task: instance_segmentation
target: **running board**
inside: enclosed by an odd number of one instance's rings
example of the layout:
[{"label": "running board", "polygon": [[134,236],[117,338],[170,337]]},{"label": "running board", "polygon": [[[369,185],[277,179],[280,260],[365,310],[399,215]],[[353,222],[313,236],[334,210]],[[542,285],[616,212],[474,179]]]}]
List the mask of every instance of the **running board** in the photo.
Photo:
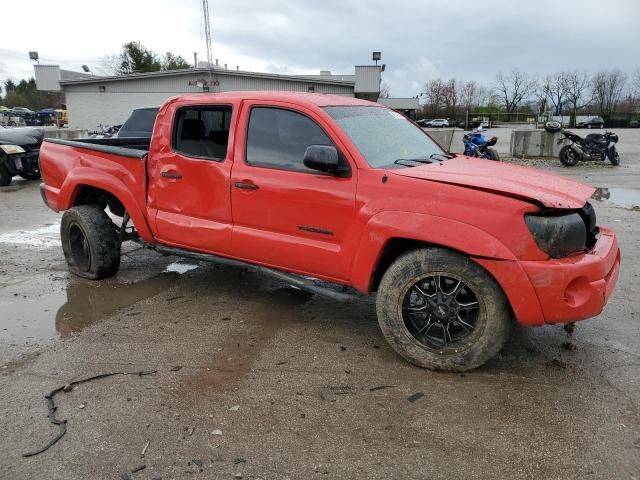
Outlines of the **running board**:
[{"label": "running board", "polygon": [[216,263],[229,266],[246,268],[272,276],[302,290],[320,295],[342,302],[348,302],[357,299],[360,295],[351,293],[339,292],[331,288],[319,285],[314,281],[302,276],[258,265],[229,258],[159,245],[153,245],[145,244],[145,246],[162,254],[171,255]]}]

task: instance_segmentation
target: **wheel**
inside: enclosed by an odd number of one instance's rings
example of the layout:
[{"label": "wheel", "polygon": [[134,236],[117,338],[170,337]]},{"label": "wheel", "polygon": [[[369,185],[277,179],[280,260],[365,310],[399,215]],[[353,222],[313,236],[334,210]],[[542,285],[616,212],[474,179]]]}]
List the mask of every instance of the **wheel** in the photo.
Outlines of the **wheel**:
[{"label": "wheel", "polygon": [[559,154],[559,158],[562,164],[566,166],[574,166],[579,162],[579,157],[577,153],[572,149],[570,145],[566,145],[561,148]]},{"label": "wheel", "polygon": [[9,121],[8,124],[8,126],[16,126],[16,122],[14,121]]},{"label": "wheel", "polygon": [[379,287],[376,302],[378,321],[383,334],[394,350],[408,361],[423,368],[460,372],[479,367],[492,357],[502,348],[508,337],[511,320],[510,307],[499,285],[484,269],[464,255],[442,248],[423,248],[404,253],[386,270]]},{"label": "wheel", "polygon": [[120,244],[117,239],[112,223],[105,211],[98,206],[92,205],[80,205],[72,208],[64,213],[61,223],[61,238],[63,251],[70,271],[81,277],[91,279],[101,279],[115,275],[119,269],[120,261]]},{"label": "wheel", "polygon": [[5,165],[0,165],[0,186],[9,186],[12,180],[12,176],[11,174]]},{"label": "wheel", "polygon": [[500,160],[498,152],[495,149],[489,148],[486,149],[486,154],[487,158],[491,160],[498,161]]},{"label": "wheel", "polygon": [[556,121],[549,121],[544,124],[544,128],[547,132],[552,133],[559,132],[562,128],[562,126],[560,122]]},{"label": "wheel", "polygon": [[27,172],[23,172],[19,174],[19,176],[26,180],[37,180],[41,178],[41,174],[39,170],[34,170],[36,171]]},{"label": "wheel", "polygon": [[590,129],[592,128],[592,125],[591,124],[587,124],[587,128]]},{"label": "wheel", "polygon": [[607,152],[607,156],[609,160],[612,165],[617,166],[620,164],[620,156],[618,152],[614,147]]},{"label": "wheel", "polygon": [[600,124],[599,127],[600,129],[604,129],[604,124]]}]

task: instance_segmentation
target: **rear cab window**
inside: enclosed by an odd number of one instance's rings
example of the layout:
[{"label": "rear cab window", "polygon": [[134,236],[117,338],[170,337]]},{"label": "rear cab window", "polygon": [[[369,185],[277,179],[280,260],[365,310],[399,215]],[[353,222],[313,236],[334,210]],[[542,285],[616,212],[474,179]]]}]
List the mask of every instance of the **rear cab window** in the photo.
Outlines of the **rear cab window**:
[{"label": "rear cab window", "polygon": [[174,122],[172,144],[174,150],[187,156],[191,157],[208,159],[216,161],[224,161],[227,155],[229,133],[232,114],[232,107],[228,105],[207,105],[205,106],[193,106],[180,108],[176,114]]}]

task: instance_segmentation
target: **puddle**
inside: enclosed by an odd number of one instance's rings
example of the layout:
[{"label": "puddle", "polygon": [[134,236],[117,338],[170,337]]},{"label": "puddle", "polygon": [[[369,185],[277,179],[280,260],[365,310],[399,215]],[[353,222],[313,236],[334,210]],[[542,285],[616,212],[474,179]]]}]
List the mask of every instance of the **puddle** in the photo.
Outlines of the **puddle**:
[{"label": "puddle", "polygon": [[57,222],[56,224],[47,224],[34,230],[22,230],[12,231],[0,234],[0,243],[19,245],[23,247],[41,248],[60,247],[60,227]]},{"label": "puddle", "polygon": [[623,208],[634,211],[640,211],[640,190],[620,188],[608,188],[598,187],[591,198],[595,200],[602,201],[610,205]]},{"label": "puddle", "polygon": [[177,273],[162,273],[155,277],[131,283],[121,283],[111,280],[91,282],[73,278],[62,291],[45,294],[32,299],[19,295],[0,306],[0,338],[5,338],[13,343],[35,343],[60,336],[65,337],[78,332],[95,322],[119,310],[146,298],[152,297],[173,285],[178,277]]}]

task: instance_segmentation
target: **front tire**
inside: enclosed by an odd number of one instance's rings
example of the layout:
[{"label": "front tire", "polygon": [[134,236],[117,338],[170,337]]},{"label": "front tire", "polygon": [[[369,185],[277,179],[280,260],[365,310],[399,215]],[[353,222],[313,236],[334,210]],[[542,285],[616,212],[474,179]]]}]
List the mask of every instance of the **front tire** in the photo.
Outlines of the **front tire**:
[{"label": "front tire", "polygon": [[498,152],[494,149],[490,148],[487,148],[486,151],[486,155],[487,159],[495,161],[499,161],[500,160]]},{"label": "front tire", "polygon": [[28,172],[23,172],[19,174],[19,176],[26,180],[37,180],[41,178],[41,174],[39,170],[34,170],[36,171]]},{"label": "front tire", "polygon": [[607,156],[609,160],[612,165],[617,166],[620,164],[620,156],[617,150],[618,149],[612,148],[607,152]]},{"label": "front tire", "polygon": [[11,174],[5,165],[0,165],[0,187],[9,186],[12,180],[12,176]]},{"label": "front tire", "polygon": [[508,337],[511,323],[511,311],[505,296],[497,282],[481,267],[462,254],[441,248],[422,248],[402,254],[386,271],[379,286],[376,302],[378,321],[383,334],[393,349],[411,363],[427,369],[460,372],[479,367],[492,357],[502,348]]},{"label": "front tire", "polygon": [[110,277],[116,274],[120,265],[120,244],[117,239],[111,220],[103,209],[94,205],[80,205],[72,208],[64,213],[61,223],[61,238],[64,255],[70,271],[74,274],[84,278],[97,280]]},{"label": "front tire", "polygon": [[566,145],[561,148],[559,154],[559,158],[562,164],[570,167],[574,166],[578,163],[579,159],[578,154],[572,149],[570,145]]}]

